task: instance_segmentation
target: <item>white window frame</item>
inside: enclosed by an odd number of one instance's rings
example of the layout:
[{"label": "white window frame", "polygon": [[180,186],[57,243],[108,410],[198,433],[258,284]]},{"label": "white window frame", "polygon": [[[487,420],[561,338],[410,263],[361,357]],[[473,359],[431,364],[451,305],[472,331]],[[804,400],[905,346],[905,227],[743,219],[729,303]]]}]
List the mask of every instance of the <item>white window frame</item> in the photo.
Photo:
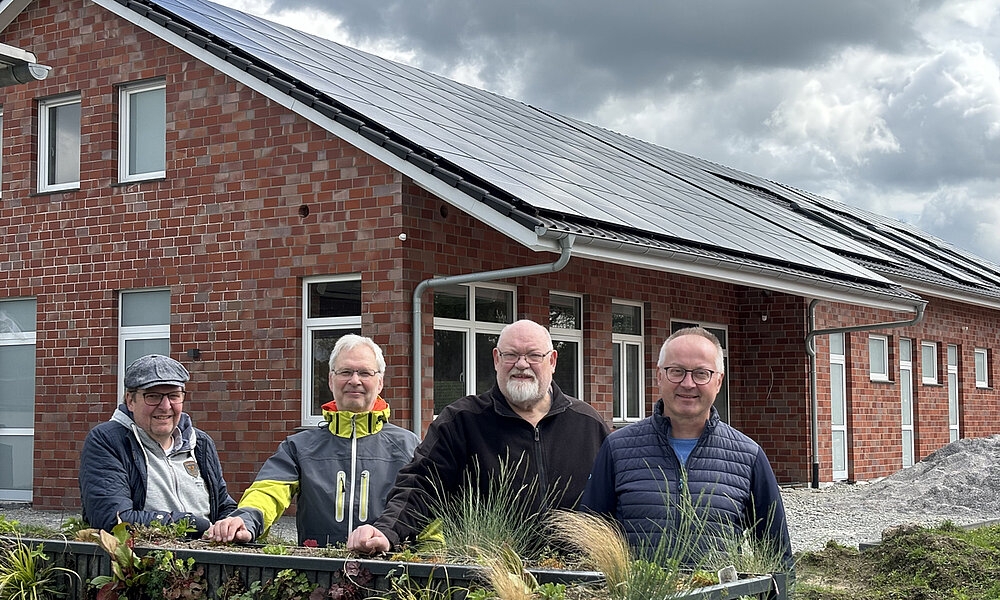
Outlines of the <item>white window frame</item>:
[{"label": "white window frame", "polygon": [[[870,334],[868,339],[869,351],[869,372],[870,380],[884,382],[890,380],[889,365],[888,339],[886,335]],[[873,361],[873,352],[872,348],[873,342],[880,343],[881,347],[879,352],[884,366],[884,370],[880,372],[874,370]]]},{"label": "white window frame", "polygon": [[949,344],[946,347],[947,376],[949,407],[949,433],[950,441],[955,441],[960,439],[960,415],[961,411],[960,406],[960,383],[958,359],[959,355],[959,349],[957,345]]},{"label": "white window frame", "polygon": [[124,382],[124,373],[127,366],[125,351],[127,341],[147,339],[167,339],[169,345],[170,333],[170,315],[168,314],[168,323],[160,325],[126,326],[122,324],[124,296],[134,293],[165,291],[169,292],[169,288],[141,288],[121,291],[118,300],[118,373],[117,384],[118,398],[123,398],[125,393]]},{"label": "white window frame", "polygon": [[[913,407],[914,401],[912,364],[913,340],[902,337],[899,341],[900,346],[899,355],[900,382],[901,420],[902,463],[903,468],[912,467],[915,461],[915,446],[914,439],[915,433],[913,415]],[[903,345],[908,345],[910,352],[903,352]],[[904,397],[908,390],[909,398]]]},{"label": "white window frame", "polygon": [[[834,481],[847,480],[849,473],[849,447],[850,439],[848,433],[848,421],[849,411],[847,405],[847,367],[846,352],[847,336],[843,333],[831,333],[830,347],[831,417],[831,460],[832,476]],[[843,399],[843,415],[841,415],[842,424],[834,424],[835,419],[833,402],[834,388],[835,384],[840,386]],[[835,441],[835,433],[842,433],[844,441],[841,451],[843,452],[843,469],[837,469],[835,465],[835,454],[838,450]],[[844,353],[834,353],[832,340],[833,336],[839,336],[842,341],[841,345],[844,349]],[[836,382],[833,373],[833,365],[839,365],[843,367],[841,371],[842,375]]]},{"label": "white window frame", "polygon": [[[27,332],[0,333],[0,346],[36,346],[37,316],[37,303],[36,305],[36,326],[34,330]],[[0,501],[28,502],[32,501],[32,490],[0,489]],[[5,436],[29,437],[33,439],[34,433],[33,427],[13,427],[9,428],[0,428],[0,435]],[[0,299],[0,306],[4,302],[10,301],[31,300],[31,297],[19,298]]]},{"label": "white window frame", "polygon": [[[78,94],[73,96],[45,99],[39,101],[38,147],[38,155],[37,188],[39,192],[49,192],[76,189],[80,188],[80,174],[78,169],[77,177],[75,181],[51,184],[48,183],[48,172],[50,163],[48,138],[50,123],[50,111],[55,108],[72,104],[82,104],[81,98]],[[82,151],[82,132],[77,132],[80,144],[79,150]],[[81,129],[82,127],[82,106],[81,108]]]},{"label": "white window frame", "polygon": [[[167,89],[164,80],[125,85],[120,88],[119,105],[119,182],[130,182],[161,178],[166,176],[165,168],[161,170],[130,174],[130,136],[131,114],[130,109],[130,96],[160,89]],[[163,135],[165,140],[166,131],[164,121],[164,131],[156,133]]]},{"label": "white window frame", "polygon": [[[989,371],[988,350],[984,348],[974,348],[975,380],[976,388],[989,388]],[[980,372],[979,365],[979,359],[980,355],[982,359],[983,368]]]},{"label": "white window frame", "polygon": [[[921,349],[921,380],[922,384],[936,385],[939,383],[938,376],[938,369],[937,342],[922,341],[920,345]],[[924,370],[924,361],[923,359],[925,350],[929,350],[932,354],[933,358],[933,372],[928,375]]]},{"label": "white window frame", "polygon": [[[4,146],[5,142],[3,135],[4,112],[1,106],[0,109],[0,190],[2,190],[2,174],[3,158],[6,150]],[[2,195],[1,191],[0,195]]]},{"label": "white window frame", "polygon": [[[572,342],[577,344],[576,369],[577,379],[576,384],[578,392],[576,397],[583,396],[583,352],[584,348],[583,344],[584,336],[583,313],[583,295],[565,292],[550,292],[550,302],[552,296],[560,296],[579,300],[580,311],[579,318],[579,329],[574,329],[558,328],[550,326],[550,334],[553,341]],[[558,357],[558,361],[562,362],[562,357]]]},{"label": "white window frame", "polygon": [[511,322],[517,321],[517,308],[518,300],[517,289],[515,285],[492,283],[471,283],[459,285],[469,289],[467,300],[468,320],[439,317],[434,317],[433,326],[434,330],[465,332],[465,394],[475,394],[479,374],[476,371],[476,338],[478,334],[498,334],[510,323],[497,323],[485,321],[477,321],[475,315],[475,303],[477,290],[486,289],[503,291],[512,293]]},{"label": "white window frame", "polygon": [[[619,372],[613,375],[618,377],[622,384],[619,400],[621,404],[619,408],[620,417],[613,419],[615,423],[626,423],[637,422],[645,417],[645,379],[646,369],[645,365],[644,322],[645,316],[643,303],[632,301],[612,299],[612,314],[614,305],[630,306],[639,308],[639,334],[612,333],[612,349],[615,344],[619,344],[620,352],[618,359]],[[639,364],[637,369],[638,375],[638,416],[627,416],[628,393],[631,390],[627,389],[627,347],[637,347]]]},{"label": "white window frame", "polygon": [[[309,318],[310,286],[319,283],[333,283],[355,281],[361,281],[361,275],[356,273],[343,275],[304,277],[302,281],[302,318],[303,322],[302,331],[302,384],[301,421],[303,426],[308,427],[318,425],[324,421],[323,415],[313,415],[311,410],[313,402],[313,381],[312,332],[317,331],[344,330],[360,330],[362,325],[361,314],[348,316]],[[325,357],[328,364],[329,357]]]}]

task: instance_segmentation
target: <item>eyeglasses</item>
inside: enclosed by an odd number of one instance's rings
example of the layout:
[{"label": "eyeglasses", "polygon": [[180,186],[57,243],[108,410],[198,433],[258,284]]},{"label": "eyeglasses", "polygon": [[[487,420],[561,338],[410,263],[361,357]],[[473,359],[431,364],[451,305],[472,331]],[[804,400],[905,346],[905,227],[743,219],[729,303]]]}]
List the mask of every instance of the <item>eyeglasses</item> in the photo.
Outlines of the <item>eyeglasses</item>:
[{"label": "eyeglasses", "polygon": [[673,383],[681,383],[685,378],[687,373],[691,373],[693,382],[698,385],[704,385],[711,381],[716,371],[701,368],[697,369],[688,369],[672,366],[661,367],[665,372],[667,380]]},{"label": "eyeglasses", "polygon": [[141,391],[139,392],[146,406],[155,407],[160,405],[164,397],[168,398],[169,403],[173,405],[180,404],[185,401],[186,391],[176,391],[164,394],[165,393],[145,392]]},{"label": "eyeglasses", "polygon": [[373,377],[380,373],[380,371],[375,371],[364,369],[340,369],[333,372],[336,377],[346,380],[352,378],[355,373],[356,373],[361,381],[368,381]]},{"label": "eyeglasses", "polygon": [[553,350],[543,353],[529,353],[503,352],[498,350],[499,358],[502,363],[508,365],[515,365],[523,356],[529,364],[534,365],[540,364]]}]

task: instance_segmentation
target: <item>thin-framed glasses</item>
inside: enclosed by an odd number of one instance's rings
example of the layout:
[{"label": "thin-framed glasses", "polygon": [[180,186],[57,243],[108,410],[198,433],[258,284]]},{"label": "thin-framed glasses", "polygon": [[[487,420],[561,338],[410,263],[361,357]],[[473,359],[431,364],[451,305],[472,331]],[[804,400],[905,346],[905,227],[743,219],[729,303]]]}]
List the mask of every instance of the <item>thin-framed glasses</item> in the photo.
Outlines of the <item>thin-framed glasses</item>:
[{"label": "thin-framed glasses", "polygon": [[527,362],[532,365],[536,365],[542,363],[549,354],[551,354],[552,350],[542,353],[535,352],[529,353],[503,352],[498,349],[499,358],[502,363],[508,365],[515,365],[523,356]]},{"label": "thin-framed glasses", "polygon": [[664,370],[667,380],[673,383],[681,383],[685,378],[687,373],[691,373],[693,382],[698,385],[703,385],[709,383],[717,371],[702,368],[694,369],[687,369],[675,366],[668,366],[666,367],[660,367]]},{"label": "thin-framed glasses", "polygon": [[172,405],[180,404],[185,401],[186,391],[177,391],[166,393],[167,394],[162,393],[139,391],[145,404],[151,407],[159,406],[165,396]]},{"label": "thin-framed glasses", "polygon": [[376,371],[365,369],[343,369],[339,369],[334,371],[335,376],[341,379],[351,379],[356,372],[360,380],[367,381],[376,376],[381,371]]}]

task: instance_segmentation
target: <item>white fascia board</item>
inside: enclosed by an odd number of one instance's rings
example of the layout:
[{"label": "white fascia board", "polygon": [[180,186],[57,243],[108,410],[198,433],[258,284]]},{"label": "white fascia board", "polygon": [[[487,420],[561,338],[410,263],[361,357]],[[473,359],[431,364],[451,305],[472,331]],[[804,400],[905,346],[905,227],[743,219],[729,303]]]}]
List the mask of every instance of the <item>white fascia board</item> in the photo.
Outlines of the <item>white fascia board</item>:
[{"label": "white fascia board", "polygon": [[941,299],[953,301],[959,303],[966,304],[986,308],[993,310],[1000,310],[1000,300],[996,300],[962,293],[961,292],[940,287],[924,282],[903,278],[896,277],[895,283],[912,292]]},{"label": "white fascia board", "polygon": [[772,271],[748,265],[738,266],[711,258],[700,258],[689,254],[690,260],[670,258],[667,252],[659,252],[648,249],[643,253],[641,247],[630,248],[626,243],[614,248],[588,243],[585,237],[577,236],[572,255],[576,258],[586,258],[619,265],[625,265],[667,272],[715,281],[791,294],[805,298],[852,304],[900,312],[913,312],[920,301],[894,297],[890,294],[869,294],[844,286],[828,285],[800,276]]},{"label": "white fascia board", "polygon": [[354,131],[298,101],[193,43],[112,0],[92,0],[98,5],[131,22],[282,106],[325,129],[330,133],[406,175],[421,187],[525,246],[537,251],[559,251],[558,243],[541,240],[536,231],[498,213],[481,202],[462,192],[416,166],[406,161]]},{"label": "white fascia board", "polygon": [[30,4],[31,0],[3,0],[0,4],[0,31],[3,31],[22,11]]}]

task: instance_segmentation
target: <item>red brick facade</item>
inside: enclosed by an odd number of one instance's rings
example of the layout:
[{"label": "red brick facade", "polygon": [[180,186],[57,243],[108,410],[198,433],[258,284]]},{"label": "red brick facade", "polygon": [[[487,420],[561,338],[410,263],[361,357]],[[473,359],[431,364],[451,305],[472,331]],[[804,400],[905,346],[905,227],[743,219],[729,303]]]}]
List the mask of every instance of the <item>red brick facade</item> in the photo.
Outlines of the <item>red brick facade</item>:
[{"label": "red brick facade", "polygon": [[[190,411],[197,425],[215,437],[233,496],[238,497],[279,442],[301,424],[303,277],[360,273],[362,285],[362,330],[384,348],[388,364],[384,394],[399,425],[411,425],[411,304],[413,290],[422,279],[555,261],[556,254],[536,254],[423,190],[406,177],[320,128],[97,5],[79,0],[36,1],[3,32],[1,42],[33,52],[53,70],[46,81],[0,90],[3,113],[0,299],[37,297],[36,392],[33,498],[39,508],[70,508],[79,504],[76,479],[79,451],[86,432],[113,412],[117,387],[118,295],[122,290],[168,287],[171,293],[170,353],[192,372]],[[657,397],[654,364],[672,319],[713,323],[729,328],[731,422],[765,447],[781,483],[806,483],[810,470],[809,370],[805,344],[808,299],[700,279],[575,258],[561,272],[504,282],[517,286],[518,315],[547,323],[549,290],[584,295],[584,398],[611,420],[611,299],[639,302],[644,306],[646,414]],[[898,382],[871,383],[867,374],[867,332],[849,335],[850,477],[865,479],[889,474],[900,467]],[[973,347],[998,348],[999,312],[933,299],[921,326],[886,332],[895,348],[899,336],[935,341],[959,345],[963,437],[997,432],[996,392],[974,389]],[[117,185],[118,85],[160,77],[166,81],[167,155],[165,180]],[[71,93],[82,99],[81,189],[36,195],[38,99]],[[946,388],[920,385],[919,358],[914,357],[918,456],[923,457],[948,441]],[[818,365],[822,480],[831,480],[829,370],[825,339],[820,337]],[[433,401],[433,306],[430,292],[423,303],[423,424],[431,421]],[[851,306],[822,304],[818,314],[819,327],[895,320],[899,316]],[[189,347],[202,350],[198,361],[184,355]]]}]

